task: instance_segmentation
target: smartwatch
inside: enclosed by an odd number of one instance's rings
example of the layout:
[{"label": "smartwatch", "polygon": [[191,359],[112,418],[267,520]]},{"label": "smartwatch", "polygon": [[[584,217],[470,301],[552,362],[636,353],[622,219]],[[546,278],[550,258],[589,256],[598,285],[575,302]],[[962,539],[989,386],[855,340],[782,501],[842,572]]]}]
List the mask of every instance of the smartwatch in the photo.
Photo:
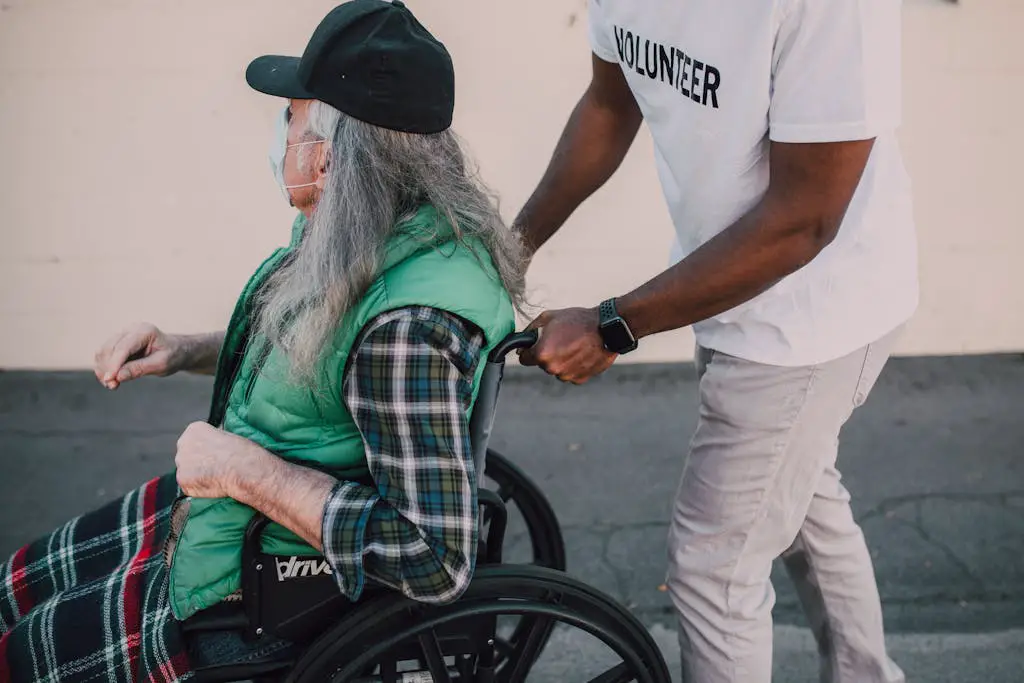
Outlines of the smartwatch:
[{"label": "smartwatch", "polygon": [[614,299],[608,299],[600,304],[599,311],[599,333],[602,338],[605,349],[615,354],[626,354],[638,348],[638,341],[626,322],[617,312]]}]

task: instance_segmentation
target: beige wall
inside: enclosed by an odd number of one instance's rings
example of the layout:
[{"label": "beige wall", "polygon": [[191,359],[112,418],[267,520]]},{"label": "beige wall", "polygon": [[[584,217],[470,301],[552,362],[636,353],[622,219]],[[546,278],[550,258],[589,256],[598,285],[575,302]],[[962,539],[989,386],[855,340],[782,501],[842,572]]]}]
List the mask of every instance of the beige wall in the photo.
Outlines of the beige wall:
[{"label": "beige wall", "polygon": [[[0,367],[86,367],[98,342],[127,322],[142,318],[171,331],[199,331],[223,326],[238,290],[261,257],[287,237],[292,214],[274,186],[265,155],[277,102],[249,91],[241,76],[249,58],[267,52],[300,52],[311,29],[333,3],[316,0],[3,0],[0,10],[0,231]],[[1020,0],[906,0],[905,5],[905,149],[915,186],[922,255],[923,302],[899,352],[930,354],[1024,349],[1024,228],[1016,208],[1022,191],[1017,165],[1024,156],[1024,46],[1024,3]],[[450,46],[458,69],[457,123],[511,218],[540,175],[564,120],[588,78],[589,58],[585,30],[586,0],[408,0],[411,7]],[[645,133],[610,186],[582,208],[537,260],[530,277],[535,300],[546,306],[589,304],[638,284],[665,266],[671,235]],[[631,360],[689,360],[693,337],[682,331],[651,340]]]}]

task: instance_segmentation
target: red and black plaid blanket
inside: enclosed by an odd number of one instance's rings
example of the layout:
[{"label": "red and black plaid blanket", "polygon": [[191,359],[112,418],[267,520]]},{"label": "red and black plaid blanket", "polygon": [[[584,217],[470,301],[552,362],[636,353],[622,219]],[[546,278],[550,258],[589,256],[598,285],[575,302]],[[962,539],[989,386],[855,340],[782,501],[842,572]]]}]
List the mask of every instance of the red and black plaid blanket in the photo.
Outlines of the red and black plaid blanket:
[{"label": "red and black plaid blanket", "polygon": [[170,509],[179,492],[173,473],[151,481],[121,499],[75,519],[48,536],[20,549],[0,570],[0,683],[30,681],[42,683],[173,682],[192,678],[181,632],[171,614],[167,591],[167,573],[161,550],[170,525]]}]

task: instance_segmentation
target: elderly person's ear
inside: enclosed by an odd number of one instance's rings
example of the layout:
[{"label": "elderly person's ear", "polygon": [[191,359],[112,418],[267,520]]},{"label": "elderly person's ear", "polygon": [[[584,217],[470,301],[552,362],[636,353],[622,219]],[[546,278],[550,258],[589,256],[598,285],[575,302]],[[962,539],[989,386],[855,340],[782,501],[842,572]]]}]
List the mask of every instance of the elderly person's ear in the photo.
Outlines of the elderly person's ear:
[{"label": "elderly person's ear", "polygon": [[319,151],[316,162],[315,169],[315,181],[317,189],[323,191],[328,171],[330,167],[332,152],[330,144],[324,144],[319,146]]}]

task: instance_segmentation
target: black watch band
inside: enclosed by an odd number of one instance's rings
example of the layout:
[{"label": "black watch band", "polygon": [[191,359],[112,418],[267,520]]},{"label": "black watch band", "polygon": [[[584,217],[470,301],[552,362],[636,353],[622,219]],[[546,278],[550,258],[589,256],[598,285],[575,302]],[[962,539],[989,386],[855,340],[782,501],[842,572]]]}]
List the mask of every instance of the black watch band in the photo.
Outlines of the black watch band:
[{"label": "black watch band", "polygon": [[602,338],[605,349],[612,353],[621,354],[629,353],[638,347],[638,341],[626,322],[617,312],[614,299],[608,299],[599,305],[599,332]]}]

